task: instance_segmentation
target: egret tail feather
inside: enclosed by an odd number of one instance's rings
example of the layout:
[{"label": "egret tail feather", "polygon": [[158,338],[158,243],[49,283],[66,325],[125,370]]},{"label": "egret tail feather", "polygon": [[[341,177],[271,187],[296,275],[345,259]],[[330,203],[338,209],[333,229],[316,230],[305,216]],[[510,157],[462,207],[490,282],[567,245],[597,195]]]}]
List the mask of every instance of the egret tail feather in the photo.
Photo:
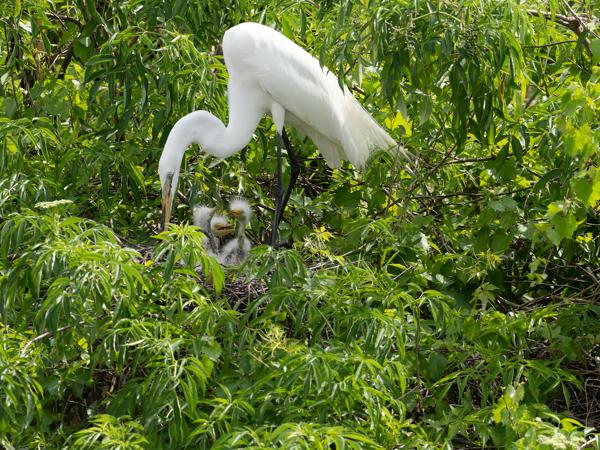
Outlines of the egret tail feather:
[{"label": "egret tail feather", "polygon": [[347,102],[346,113],[346,120],[344,124],[345,132],[343,138],[343,146],[347,157],[350,162],[357,167],[362,168],[365,164],[372,152],[379,150],[390,150],[399,149],[404,156],[407,156],[404,148],[397,143],[370,115],[347,89],[345,97]]}]

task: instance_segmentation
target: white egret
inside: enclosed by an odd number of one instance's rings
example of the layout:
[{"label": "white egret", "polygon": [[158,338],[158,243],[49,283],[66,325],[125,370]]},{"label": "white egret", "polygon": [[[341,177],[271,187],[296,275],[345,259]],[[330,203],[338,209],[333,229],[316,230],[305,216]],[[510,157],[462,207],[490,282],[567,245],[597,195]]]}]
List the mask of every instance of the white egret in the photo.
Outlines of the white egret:
[{"label": "white egret", "polygon": [[202,241],[202,246],[210,255],[215,256],[219,250],[219,242],[217,237],[212,232],[211,222],[216,212],[216,208],[203,205],[200,205],[193,208],[193,224],[199,227],[205,235]]},{"label": "white egret", "polygon": [[223,244],[224,238],[233,234],[235,230],[233,226],[228,221],[227,217],[220,215],[214,215],[211,220],[210,225],[210,231],[213,236],[218,239],[217,245],[217,249],[219,253]]},{"label": "white egret", "polygon": [[211,220],[215,213],[216,208],[203,205],[199,205],[194,207],[193,212],[193,224],[198,227],[206,234],[208,234],[210,228],[210,224]]},{"label": "white egret", "polygon": [[252,246],[251,241],[245,236],[245,229],[250,220],[252,214],[252,210],[247,200],[240,198],[235,198],[230,202],[229,209],[229,214],[238,220],[236,236],[227,242],[223,247],[220,255],[219,260],[224,266],[238,265],[245,261]]},{"label": "white egret", "polygon": [[[226,158],[239,151],[247,145],[263,116],[270,113],[275,124],[277,148],[277,188],[271,238],[271,244],[276,245],[278,225],[299,171],[299,166],[284,129],[284,124],[289,124],[311,139],[331,167],[337,167],[342,159],[346,159],[359,168],[363,166],[373,150],[396,148],[404,152],[363,108],[346,87],[341,88],[337,77],[306,51],[272,28],[255,23],[242,23],[231,28],[225,32],[222,45],[225,64],[229,74],[228,93],[229,122],[227,126],[218,118],[209,112],[201,110],[190,113],[177,121],[168,135],[159,163],[159,173],[162,189],[163,229],[169,221],[184,152],[193,143],[198,144],[202,150],[218,158]],[[286,146],[291,166],[290,182],[283,193],[281,166],[282,140]]]},{"label": "white egret", "polygon": [[222,251],[224,239],[234,233],[234,228],[225,216],[215,214],[216,208],[212,208],[205,206],[194,207],[193,216],[193,223],[200,228],[206,236],[202,241],[202,245],[209,255],[218,258]]}]

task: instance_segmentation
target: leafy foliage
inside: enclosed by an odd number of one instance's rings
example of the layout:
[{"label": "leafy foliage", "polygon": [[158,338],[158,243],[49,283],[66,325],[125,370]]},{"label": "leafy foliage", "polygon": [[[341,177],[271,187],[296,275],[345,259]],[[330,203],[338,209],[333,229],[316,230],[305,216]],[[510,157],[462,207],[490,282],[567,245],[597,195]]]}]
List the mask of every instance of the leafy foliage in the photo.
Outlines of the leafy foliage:
[{"label": "leafy foliage", "polygon": [[[589,1],[338,1],[220,2],[75,0],[2,2],[0,93],[0,444],[6,448],[156,449],[179,448],[560,448],[598,448],[600,344],[600,207],[600,111],[598,6]],[[312,143],[289,130],[303,170],[282,224],[282,237],[295,241],[292,250],[257,246],[243,267],[224,270],[201,249],[202,233],[188,223],[194,203],[221,204],[232,195],[245,194],[258,209],[250,234],[256,243],[267,240],[273,203],[273,130],[266,118],[245,151],[217,164],[192,149],[185,157],[175,215],[179,224],[157,234],[160,206],[157,162],[169,128],[182,114],[204,108],[227,120],[226,74],[219,43],[226,28],[249,19],[275,26],[337,72],[365,106],[414,156],[411,162],[376,153],[362,174],[347,165],[335,170],[327,168]]]}]

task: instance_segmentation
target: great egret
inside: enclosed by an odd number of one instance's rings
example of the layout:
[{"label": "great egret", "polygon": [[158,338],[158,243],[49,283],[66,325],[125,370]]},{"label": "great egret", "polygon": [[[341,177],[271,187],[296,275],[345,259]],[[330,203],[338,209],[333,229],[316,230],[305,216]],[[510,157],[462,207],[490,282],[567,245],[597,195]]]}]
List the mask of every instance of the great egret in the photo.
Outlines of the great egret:
[{"label": "great egret", "polygon": [[[299,172],[299,166],[284,129],[284,124],[289,124],[311,139],[331,167],[337,167],[342,159],[347,159],[355,166],[362,168],[372,150],[396,147],[396,143],[363,108],[346,87],[340,88],[337,77],[306,51],[272,28],[256,23],[243,23],[226,30],[223,39],[223,55],[229,75],[228,94],[229,121],[226,127],[221,120],[209,112],[201,110],[190,113],[178,120],[168,135],[159,163],[159,174],[162,190],[163,230],[169,221],[174,197],[176,192],[182,159],[186,149],[195,142],[206,152],[219,158],[227,158],[247,145],[263,116],[270,113],[275,124],[277,148],[277,189],[271,239],[271,244],[276,245],[278,225]],[[284,194],[281,169],[282,140],[286,146],[291,166],[290,180]]]},{"label": "great egret", "polygon": [[238,222],[236,236],[230,240],[224,245],[219,258],[220,263],[227,266],[234,265],[238,265],[245,261],[252,246],[251,241],[245,236],[245,229],[250,220],[252,213],[249,203],[244,198],[235,198],[230,202],[229,209],[229,215],[235,217]]}]

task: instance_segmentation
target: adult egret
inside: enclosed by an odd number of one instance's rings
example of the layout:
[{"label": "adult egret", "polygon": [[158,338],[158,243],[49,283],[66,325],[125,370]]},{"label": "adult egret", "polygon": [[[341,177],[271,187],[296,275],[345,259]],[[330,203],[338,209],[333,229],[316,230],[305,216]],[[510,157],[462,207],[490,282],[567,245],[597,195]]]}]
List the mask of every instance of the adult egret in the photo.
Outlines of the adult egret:
[{"label": "adult egret", "polygon": [[[289,124],[311,139],[331,167],[337,167],[342,159],[348,159],[354,166],[362,167],[373,150],[395,147],[396,143],[363,108],[346,87],[341,88],[336,76],[303,49],[275,30],[257,23],[242,23],[231,28],[225,32],[222,45],[225,64],[229,74],[228,93],[229,122],[227,126],[210,112],[200,110],[188,114],[177,121],[168,135],[159,163],[159,174],[162,190],[163,230],[169,221],[184,152],[191,144],[196,143],[206,152],[219,158],[226,158],[239,151],[247,145],[263,116],[270,113],[275,124],[277,149],[277,188],[271,238],[271,244],[276,245],[278,225],[299,172],[299,166],[284,129],[284,124]],[[291,166],[290,180],[284,194],[281,167],[282,141],[286,146]]]},{"label": "adult egret", "polygon": [[251,241],[245,236],[245,229],[250,220],[252,213],[249,203],[244,198],[235,198],[230,202],[229,209],[229,215],[235,217],[238,222],[236,236],[227,242],[223,247],[219,260],[222,264],[227,266],[234,265],[238,265],[245,261],[252,246]]}]

